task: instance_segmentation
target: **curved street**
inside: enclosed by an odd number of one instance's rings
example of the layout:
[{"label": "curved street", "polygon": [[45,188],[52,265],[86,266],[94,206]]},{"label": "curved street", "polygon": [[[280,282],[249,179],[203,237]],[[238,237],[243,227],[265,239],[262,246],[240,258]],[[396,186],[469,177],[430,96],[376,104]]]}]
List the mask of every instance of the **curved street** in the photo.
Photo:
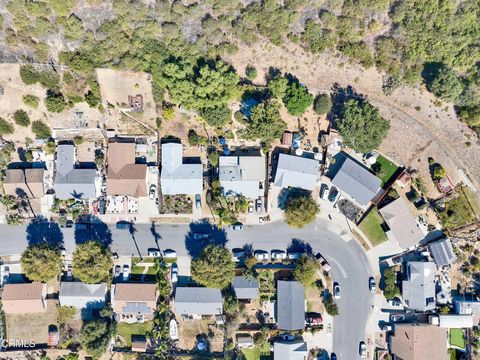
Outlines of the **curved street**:
[{"label": "curved street", "polygon": [[241,232],[214,228],[208,223],[192,223],[188,225],[169,225],[135,224],[134,231],[116,229],[114,225],[98,224],[99,231],[94,229],[88,230],[60,229],[53,223],[30,226],[9,227],[5,225],[0,225],[0,255],[20,255],[29,242],[45,239],[62,243],[68,253],[72,253],[77,243],[89,238],[97,238],[110,246],[111,250],[121,256],[146,256],[149,248],[174,249],[179,257],[183,256],[194,255],[201,249],[201,245],[191,237],[193,232],[204,231],[213,233],[215,242],[231,248],[239,248],[249,244],[254,249],[269,250],[302,247],[311,248],[312,252],[320,251],[330,264],[332,279],[340,284],[342,296],[337,302],[340,315],[334,318],[333,350],[340,359],[360,359],[358,351],[359,342],[365,339],[365,328],[371,308],[373,297],[368,288],[368,279],[372,271],[364,250],[351,236],[349,232],[323,218],[318,218],[315,222],[302,229],[292,229],[282,222],[277,221],[260,226],[247,224]]}]

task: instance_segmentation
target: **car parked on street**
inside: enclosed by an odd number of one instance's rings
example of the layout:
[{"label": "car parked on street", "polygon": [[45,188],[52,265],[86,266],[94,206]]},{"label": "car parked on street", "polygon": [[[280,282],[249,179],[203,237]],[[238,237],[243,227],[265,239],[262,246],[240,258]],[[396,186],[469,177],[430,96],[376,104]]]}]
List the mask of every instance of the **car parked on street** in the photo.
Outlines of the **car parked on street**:
[{"label": "car parked on street", "polygon": [[375,277],[370,277],[369,280],[369,290],[373,293],[375,293],[376,289],[376,282],[374,278]]},{"label": "car parked on street", "polygon": [[177,256],[177,254],[175,250],[169,249],[165,249],[163,252],[164,257],[167,258],[176,258]]},{"label": "car parked on street", "polygon": [[154,257],[154,258],[162,256],[161,255],[161,253],[159,249],[155,248],[152,248],[148,249],[148,257]]},{"label": "car parked on street", "polygon": [[243,230],[243,224],[241,223],[230,224],[230,229],[235,231],[238,230]]},{"label": "car parked on street", "polygon": [[366,356],[367,349],[366,345],[364,341],[361,341],[359,345],[359,355],[363,358],[367,357]]},{"label": "car parked on street", "polygon": [[257,199],[256,202],[256,211],[260,213],[261,211],[262,213],[262,201],[261,199]]},{"label": "car parked on street", "polygon": [[123,230],[130,230],[131,224],[130,222],[126,221],[118,221],[116,224],[116,229]]},{"label": "car parked on street", "polygon": [[286,252],[282,250],[272,250],[271,253],[271,259],[276,260],[283,260],[287,258]]},{"label": "car parked on street", "polygon": [[341,295],[340,288],[339,284],[336,282],[335,281],[333,288],[333,295],[335,299],[340,299]]},{"label": "car parked on street", "polygon": [[253,214],[254,212],[254,203],[252,202],[250,202],[248,206],[248,212],[249,214]]},{"label": "car parked on street", "polygon": [[257,261],[265,261],[270,260],[270,257],[268,252],[264,250],[257,250],[254,252],[254,256]]},{"label": "car parked on street", "polygon": [[196,194],[195,197],[195,203],[196,209],[201,209],[201,198],[200,194]]},{"label": "car parked on street", "polygon": [[330,266],[324,257],[319,253],[317,253],[316,256],[317,261],[318,261],[324,270],[324,271],[329,272],[331,268]]}]

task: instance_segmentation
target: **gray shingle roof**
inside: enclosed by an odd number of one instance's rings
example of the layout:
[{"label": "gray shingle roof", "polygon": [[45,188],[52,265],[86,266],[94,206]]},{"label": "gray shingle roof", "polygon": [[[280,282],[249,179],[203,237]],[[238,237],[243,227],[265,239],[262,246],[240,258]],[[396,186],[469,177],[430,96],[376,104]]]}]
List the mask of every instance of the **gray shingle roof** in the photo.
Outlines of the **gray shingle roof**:
[{"label": "gray shingle roof", "polygon": [[152,312],[151,308],[147,306],[146,302],[128,302],[125,304],[127,305],[122,308],[122,312],[125,314],[138,314],[136,313],[144,314],[148,314]]},{"label": "gray shingle roof", "polygon": [[277,283],[277,328],[283,330],[297,330],[304,329],[305,323],[305,309],[304,288],[302,284],[296,281],[279,281]]},{"label": "gray shingle roof", "polygon": [[274,182],[276,186],[284,188],[293,187],[300,188],[311,191],[314,189],[319,175],[319,170],[320,164],[317,160],[299,156],[284,154],[280,154],[279,156],[277,168]]},{"label": "gray shingle roof", "polygon": [[60,305],[65,306],[72,306],[77,308],[92,307],[98,308],[104,306],[107,290],[107,286],[105,283],[95,284],[88,284],[81,282],[61,282],[60,286],[59,297]]},{"label": "gray shingle roof", "polygon": [[300,341],[278,342],[278,341],[274,343],[274,360],[305,360],[308,355],[308,350],[307,345],[304,341]]},{"label": "gray shingle roof", "polygon": [[235,276],[232,284],[237,298],[240,299],[257,299],[259,296],[259,284],[257,280],[253,279],[248,279],[243,276]]},{"label": "gray shingle roof", "polygon": [[188,287],[176,287],[175,302],[174,306],[176,314],[189,315],[214,315],[223,313],[223,301],[221,293],[219,289],[210,288]]},{"label": "gray shingle roof", "polygon": [[433,242],[429,244],[429,250],[434,259],[437,266],[440,267],[452,264],[456,261],[456,256],[453,250],[452,244],[448,238],[445,238],[438,241]]},{"label": "gray shingle roof", "polygon": [[366,207],[379,190],[381,185],[381,179],[380,179],[371,173],[364,167],[351,159],[347,157],[342,165],[340,169],[334,177],[332,183],[345,193],[362,207]]},{"label": "gray shingle roof", "polygon": [[265,179],[265,159],[261,156],[220,156],[219,161],[219,178],[222,189],[225,195],[233,194],[242,195],[248,198],[253,199],[263,195],[263,189],[259,186]]},{"label": "gray shingle roof", "polygon": [[419,262],[413,261],[406,264],[407,267],[406,272],[407,279],[402,282],[402,295],[408,307],[413,310],[424,311],[435,309],[435,275],[436,267],[433,262]]}]

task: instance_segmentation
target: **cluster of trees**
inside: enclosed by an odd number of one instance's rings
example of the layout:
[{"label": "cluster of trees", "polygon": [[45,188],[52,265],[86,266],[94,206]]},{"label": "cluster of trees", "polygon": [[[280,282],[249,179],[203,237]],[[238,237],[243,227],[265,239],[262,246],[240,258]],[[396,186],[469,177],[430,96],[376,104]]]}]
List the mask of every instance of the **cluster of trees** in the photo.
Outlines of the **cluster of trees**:
[{"label": "cluster of trees", "polygon": [[400,290],[397,284],[397,273],[394,268],[389,268],[384,270],[383,275],[384,288],[383,291],[384,295],[387,300],[392,299],[399,295],[400,295]]},{"label": "cluster of trees", "polygon": [[312,256],[303,255],[299,260],[297,264],[293,273],[296,280],[300,282],[306,287],[312,287],[315,282],[317,271],[320,269],[318,261]]},{"label": "cluster of trees", "polygon": [[208,287],[223,289],[230,285],[233,279],[235,272],[235,266],[230,251],[225,247],[213,245],[207,245],[202,251],[199,257],[192,260],[191,267],[191,273],[192,279],[198,283]]},{"label": "cluster of trees", "polygon": [[284,214],[285,218],[285,221],[289,226],[297,228],[302,228],[306,225],[314,221],[320,210],[319,206],[315,200],[308,194],[302,194],[298,196],[289,196],[286,201]]}]

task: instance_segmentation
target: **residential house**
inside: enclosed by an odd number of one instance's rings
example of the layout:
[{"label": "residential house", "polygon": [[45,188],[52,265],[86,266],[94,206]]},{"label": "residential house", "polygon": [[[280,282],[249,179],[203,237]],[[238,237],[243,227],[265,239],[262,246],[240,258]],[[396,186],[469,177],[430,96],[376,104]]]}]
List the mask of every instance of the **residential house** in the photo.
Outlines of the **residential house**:
[{"label": "residential house", "polygon": [[404,249],[413,247],[419,243],[425,236],[424,232],[421,229],[417,221],[408,207],[403,198],[400,197],[378,210],[379,211],[389,228],[386,232],[387,237],[391,240],[398,243]]},{"label": "residential house", "polygon": [[313,191],[319,178],[320,164],[318,160],[304,156],[299,156],[280,153],[278,160],[277,168],[275,176],[274,185],[281,188],[286,188],[290,187],[299,188],[310,191]]},{"label": "residential house", "polygon": [[308,349],[307,345],[304,341],[300,340],[293,341],[276,341],[274,344],[274,360],[308,360]]},{"label": "residential house", "polygon": [[305,308],[304,287],[300,282],[294,281],[283,281],[279,280],[277,283],[277,307],[276,311],[277,323],[277,328],[283,330],[303,330],[305,326]]},{"label": "residential house", "polygon": [[405,272],[406,281],[405,279],[402,283],[402,292],[403,298],[408,308],[415,310],[424,312],[435,308],[435,297],[436,293],[435,288],[435,273],[436,267],[433,262],[428,262],[413,261],[406,263]]},{"label": "residential house", "polygon": [[262,156],[238,156],[219,156],[219,179],[222,192],[225,196],[232,195],[241,195],[249,199],[255,199],[264,196],[264,186],[266,174],[265,169],[265,158]]},{"label": "residential house", "polygon": [[258,299],[259,295],[259,285],[258,280],[246,278],[245,276],[235,276],[233,280],[232,284],[236,297],[240,300],[249,300]]},{"label": "residential house", "polygon": [[44,312],[46,309],[46,284],[36,282],[31,283],[27,283],[5,284],[2,293],[2,309],[5,314],[14,314],[37,313]]},{"label": "residential house", "polygon": [[174,309],[176,314],[191,316],[195,318],[199,318],[206,315],[219,315],[223,314],[223,301],[220,289],[196,287],[177,287],[175,293]]},{"label": "residential house", "polygon": [[117,321],[122,322],[141,322],[153,319],[153,315],[156,308],[156,304],[158,293],[156,283],[119,283],[112,286],[112,293],[111,298],[112,305]]},{"label": "residential house", "polygon": [[453,300],[454,305],[455,313],[461,315],[473,315],[473,324],[477,326],[480,322],[480,302],[478,299],[471,296],[464,296],[456,298]]},{"label": "residential house", "polygon": [[183,158],[182,154],[183,150],[182,145],[178,143],[166,143],[161,145],[161,167],[161,190],[164,195],[176,195],[180,194],[189,195],[201,194],[203,191],[203,165],[194,158]]},{"label": "residential house", "polygon": [[457,258],[453,250],[451,242],[448,238],[444,238],[437,241],[430,243],[428,247],[436,265],[440,268],[444,266],[447,266],[455,262]]},{"label": "residential house", "polygon": [[76,150],[74,145],[68,144],[61,144],[57,146],[56,163],[56,170],[54,182],[54,187],[56,198],[64,200],[73,198],[76,199],[95,199],[97,196],[96,169],[90,168],[81,168],[77,165],[76,156]]},{"label": "residential house", "polygon": [[133,139],[119,138],[115,138],[110,140],[107,153],[107,177],[106,181],[107,191],[107,195],[112,196],[122,195],[136,197],[143,197],[147,196],[147,164],[137,164],[135,158],[135,150],[136,146]]},{"label": "residential house", "polygon": [[100,309],[104,307],[106,303],[107,287],[107,283],[93,284],[87,284],[83,282],[73,282],[60,282],[59,301],[61,306],[70,306],[80,310],[83,309]]},{"label": "residential house", "polygon": [[38,199],[44,196],[45,194],[44,176],[45,170],[42,168],[29,168],[25,169],[7,169],[3,181],[3,186],[5,194],[17,197],[23,197],[31,199]]},{"label": "residential house", "polygon": [[381,189],[381,179],[376,176],[363,166],[349,157],[347,157],[342,164],[339,170],[334,176],[332,180],[332,184],[339,188],[344,196],[351,200],[363,209],[366,209],[370,203]]},{"label": "residential house", "polygon": [[406,324],[396,324],[394,328],[394,333],[390,338],[390,350],[392,355],[395,355],[395,358],[400,360],[422,360],[426,359],[445,360],[451,359],[447,351],[448,333],[448,329],[428,324],[410,323]]}]

